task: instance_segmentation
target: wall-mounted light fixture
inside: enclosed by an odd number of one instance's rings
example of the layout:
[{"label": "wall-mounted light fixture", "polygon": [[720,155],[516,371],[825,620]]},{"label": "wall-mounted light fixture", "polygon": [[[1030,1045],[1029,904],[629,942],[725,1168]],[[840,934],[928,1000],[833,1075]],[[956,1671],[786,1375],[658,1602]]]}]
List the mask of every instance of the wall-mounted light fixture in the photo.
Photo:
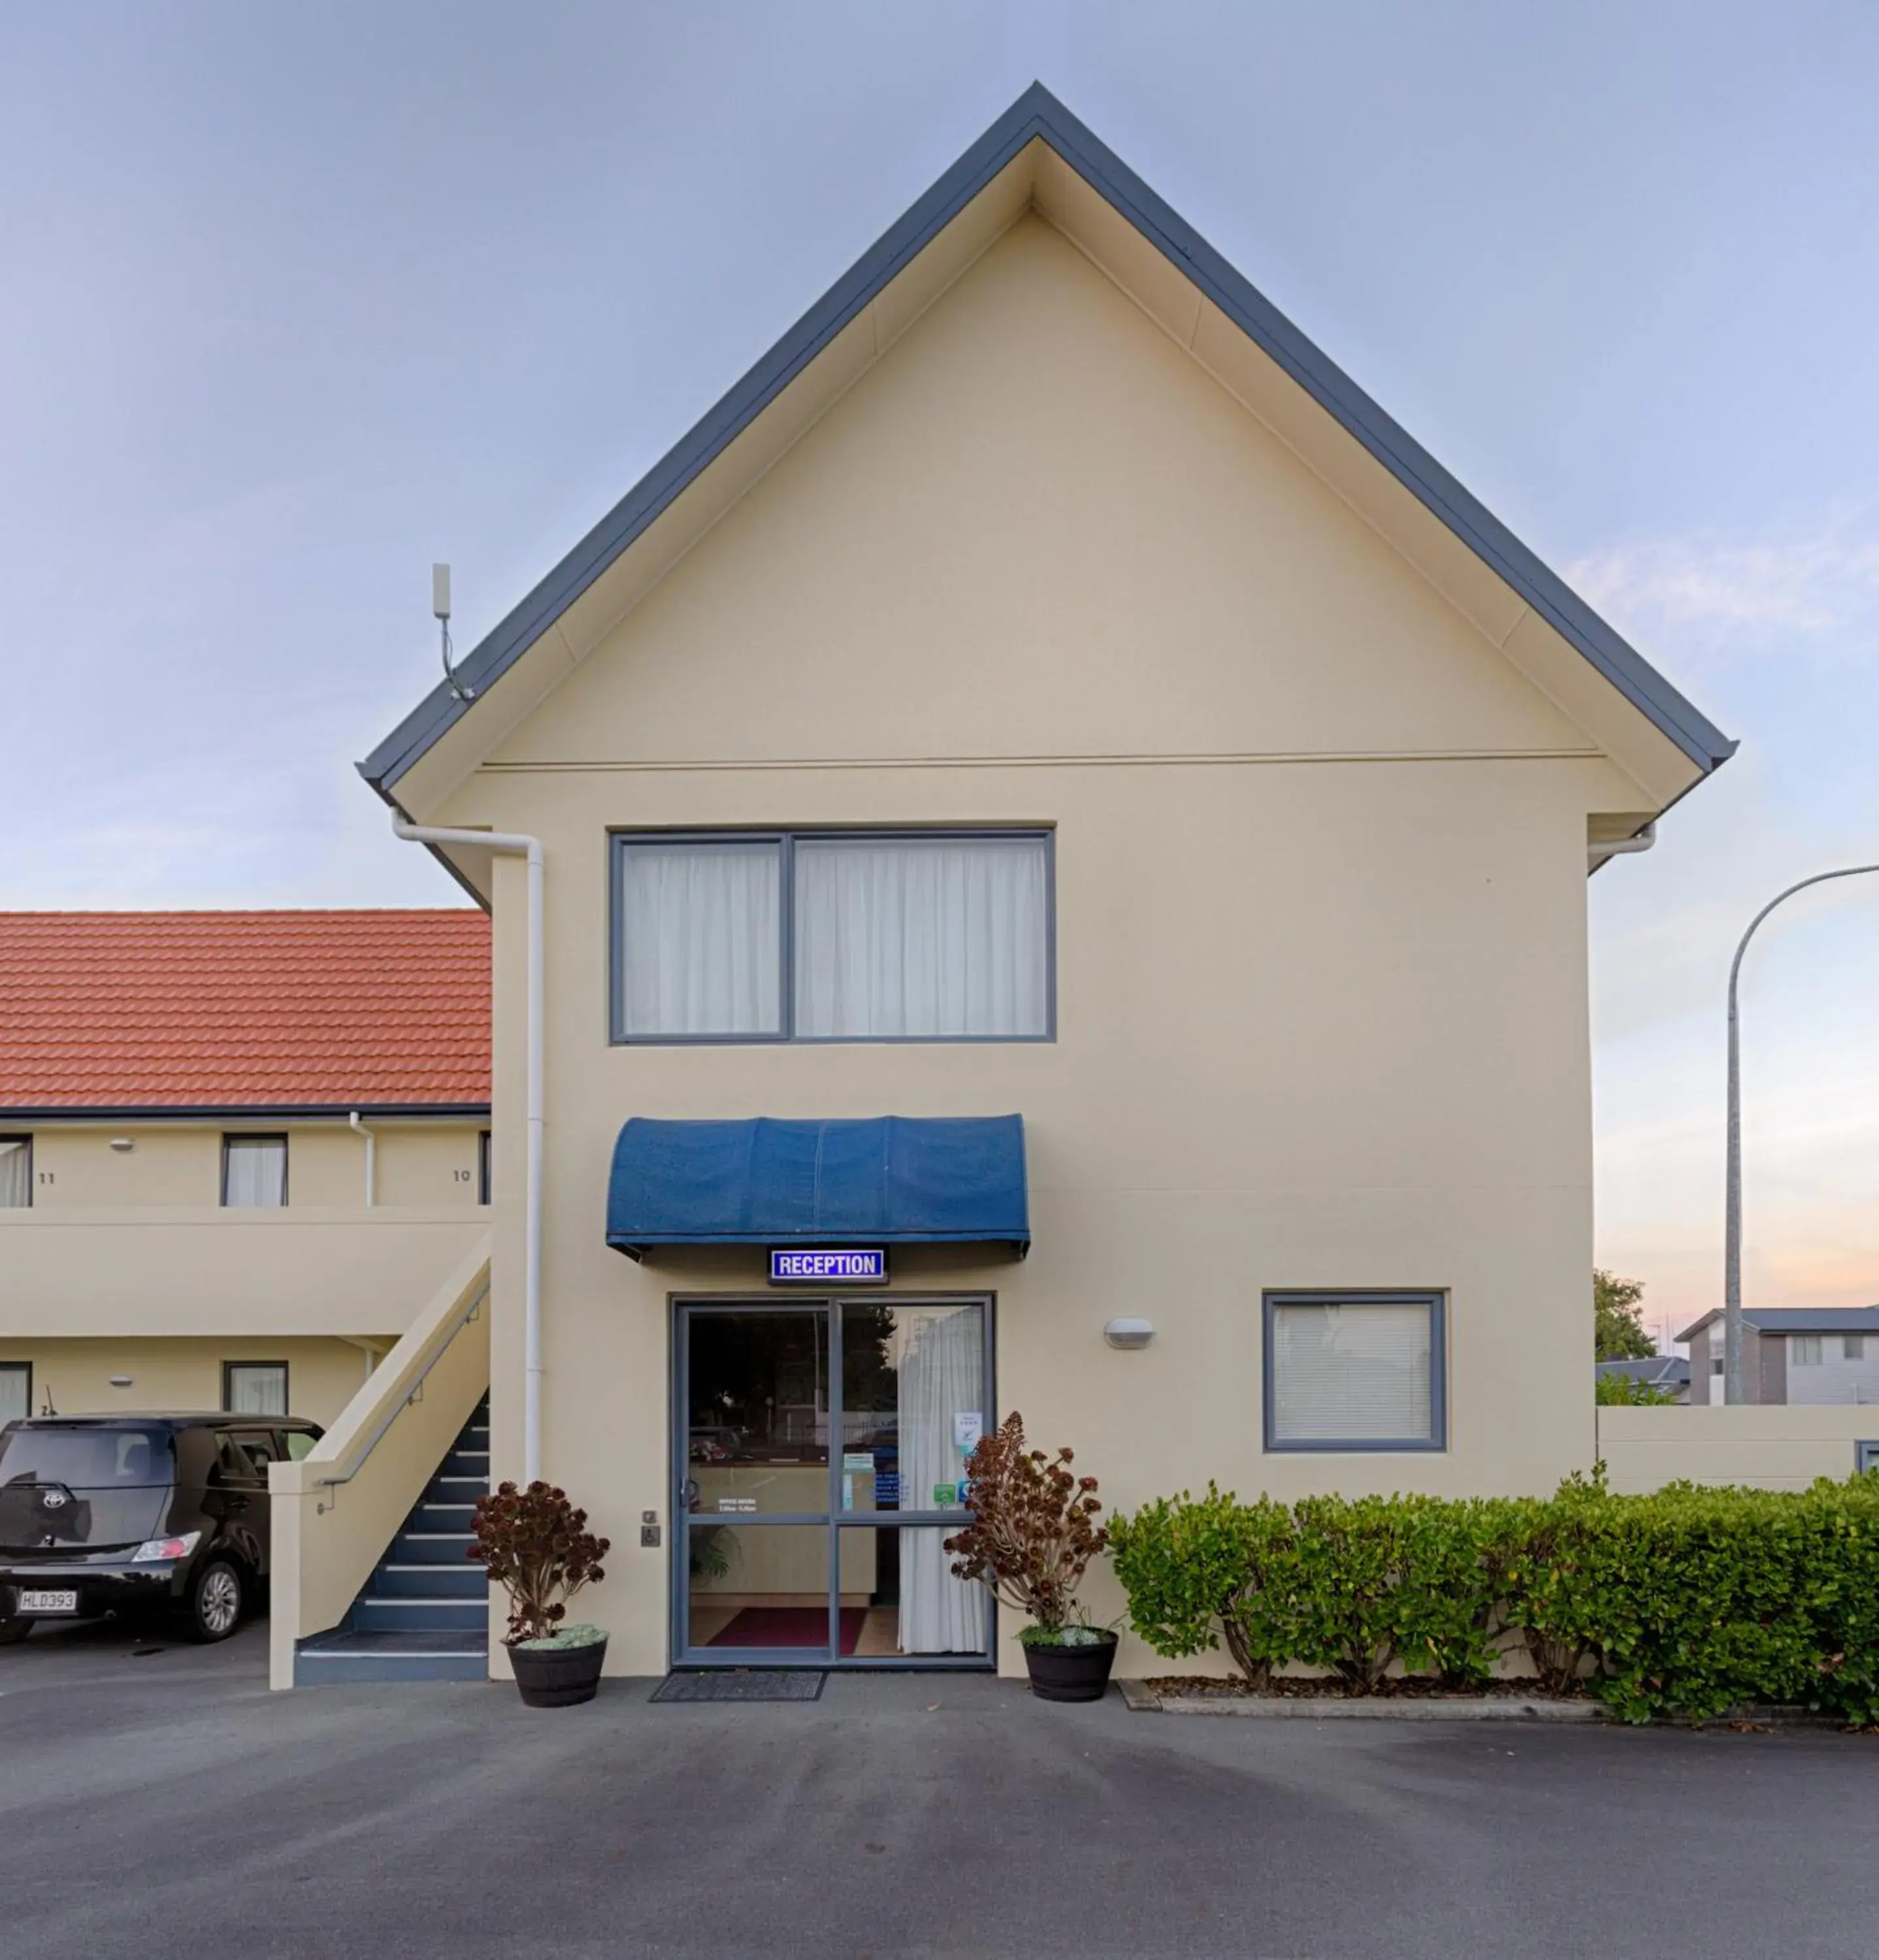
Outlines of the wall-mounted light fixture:
[{"label": "wall-mounted light fixture", "polygon": [[133,1150],[135,1147],[134,1140],[129,1138],[120,1137],[110,1139],[109,1147],[114,1152],[129,1153]]},{"label": "wall-mounted light fixture", "polygon": [[110,1385],[116,1389],[126,1389],[133,1386],[134,1378],[127,1375],[114,1375],[110,1378]]},{"label": "wall-mounted light fixture", "polygon": [[1118,1318],[1107,1322],[1103,1331],[1105,1340],[1111,1348],[1124,1350],[1137,1350],[1148,1346],[1156,1332],[1152,1321],[1141,1318]]}]

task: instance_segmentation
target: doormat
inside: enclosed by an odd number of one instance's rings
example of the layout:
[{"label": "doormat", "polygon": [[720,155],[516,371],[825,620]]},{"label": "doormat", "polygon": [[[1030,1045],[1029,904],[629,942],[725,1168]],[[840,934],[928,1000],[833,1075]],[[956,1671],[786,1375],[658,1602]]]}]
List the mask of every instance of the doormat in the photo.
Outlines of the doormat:
[{"label": "doormat", "polygon": [[819,1699],[826,1677],[824,1672],[812,1669],[732,1669],[676,1673],[669,1675],[648,1698],[653,1703],[731,1702],[735,1703],[813,1701]]}]

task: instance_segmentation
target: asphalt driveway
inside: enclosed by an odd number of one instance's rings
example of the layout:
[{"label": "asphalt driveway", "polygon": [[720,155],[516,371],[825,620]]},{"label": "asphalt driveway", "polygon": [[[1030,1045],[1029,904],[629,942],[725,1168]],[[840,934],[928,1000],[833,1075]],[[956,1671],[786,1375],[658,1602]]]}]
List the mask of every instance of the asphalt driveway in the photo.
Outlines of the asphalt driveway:
[{"label": "asphalt driveway", "polygon": [[216,1650],[143,1656],[73,1631],[64,1641],[0,1652],[0,1954],[11,1955],[612,1955],[1024,1956],[1661,1956],[1869,1955],[1879,1944],[1870,1817],[1879,1739],[1825,1734],[1689,1734],[1478,1725],[1251,1723],[1045,1706],[1016,1685],[966,1677],[834,1676],[819,1704],[649,1707],[649,1682],[612,1683],[586,1709],[527,1712],[505,1686],[265,1691],[264,1629]]}]

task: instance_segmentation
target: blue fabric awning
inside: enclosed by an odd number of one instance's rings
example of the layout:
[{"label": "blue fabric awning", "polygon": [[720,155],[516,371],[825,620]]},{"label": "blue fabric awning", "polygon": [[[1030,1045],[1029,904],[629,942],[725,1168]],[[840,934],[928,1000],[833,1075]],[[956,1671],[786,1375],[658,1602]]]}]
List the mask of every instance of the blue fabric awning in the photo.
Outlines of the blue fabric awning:
[{"label": "blue fabric awning", "polygon": [[818,1122],[763,1118],[732,1121],[628,1120],[615,1146],[609,1191],[607,1243],[636,1258],[655,1246],[682,1245],[1004,1243],[1022,1252],[1029,1243],[1022,1118],[1012,1115],[967,1118],[884,1118]]}]

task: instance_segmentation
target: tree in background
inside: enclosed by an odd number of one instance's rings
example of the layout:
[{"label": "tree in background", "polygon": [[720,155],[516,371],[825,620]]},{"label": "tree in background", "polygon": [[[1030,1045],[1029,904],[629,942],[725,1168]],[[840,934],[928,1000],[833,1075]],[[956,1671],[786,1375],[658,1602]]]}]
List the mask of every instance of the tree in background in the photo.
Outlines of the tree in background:
[{"label": "tree in background", "polygon": [[1650,1358],[1656,1351],[1655,1341],[1642,1325],[1641,1301],[1645,1288],[1642,1282],[1620,1278],[1604,1269],[1594,1269],[1593,1276],[1595,1321],[1595,1360]]},{"label": "tree in background", "polygon": [[1662,1390],[1624,1376],[1601,1374],[1595,1378],[1595,1402],[1600,1405],[1674,1406],[1677,1399],[1676,1392]]}]

